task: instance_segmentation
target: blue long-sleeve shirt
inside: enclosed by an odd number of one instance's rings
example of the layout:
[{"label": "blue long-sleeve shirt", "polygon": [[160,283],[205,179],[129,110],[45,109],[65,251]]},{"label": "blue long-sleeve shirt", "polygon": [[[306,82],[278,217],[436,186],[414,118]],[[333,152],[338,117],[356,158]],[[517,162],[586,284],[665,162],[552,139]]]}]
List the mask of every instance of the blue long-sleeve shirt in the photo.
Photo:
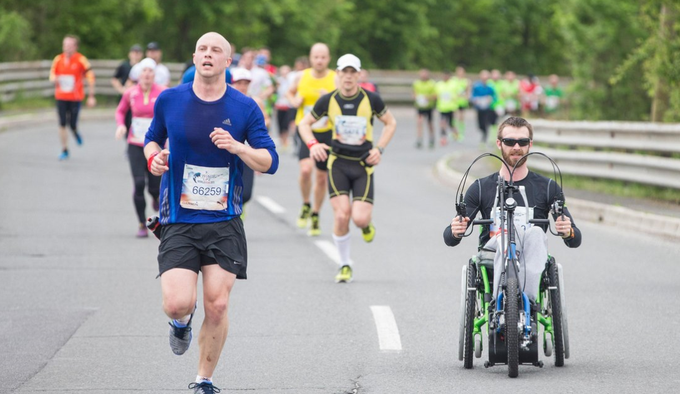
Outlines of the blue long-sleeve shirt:
[{"label": "blue long-sleeve shirt", "polygon": [[239,157],[215,146],[209,136],[216,127],[226,130],[239,142],[247,142],[255,149],[267,148],[272,158],[271,166],[266,172],[273,175],[278,168],[279,158],[265,125],[262,113],[255,101],[229,86],[221,99],[211,102],[206,102],[197,97],[192,89],[192,82],[163,91],[156,101],[153,120],[145,139],[145,145],[152,141],[163,147],[167,140],[170,153],[168,160],[169,170],[162,177],[160,193],[160,224],[181,223],[209,223],[229,220],[239,216],[242,211],[243,171],[244,163]]},{"label": "blue long-sleeve shirt", "polygon": [[471,100],[476,109],[481,110],[485,110],[491,108],[493,104],[497,99],[496,92],[493,87],[479,81],[473,85],[471,93]]}]

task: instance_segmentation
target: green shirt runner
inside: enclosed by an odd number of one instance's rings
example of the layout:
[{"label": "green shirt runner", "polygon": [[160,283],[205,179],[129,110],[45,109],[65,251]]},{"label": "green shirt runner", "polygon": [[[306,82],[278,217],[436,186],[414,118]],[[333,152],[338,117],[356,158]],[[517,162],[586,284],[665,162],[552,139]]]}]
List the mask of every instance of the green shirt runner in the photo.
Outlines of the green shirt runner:
[{"label": "green shirt runner", "polygon": [[436,91],[437,95],[436,108],[439,113],[449,113],[458,109],[458,99],[457,95],[458,91],[458,83],[453,79],[451,78],[446,81],[440,81],[436,83]]},{"label": "green shirt runner", "polygon": [[413,89],[416,97],[415,102],[415,107],[420,110],[429,110],[435,108],[436,85],[435,80],[430,79],[426,81],[418,80],[414,81],[413,85]]}]

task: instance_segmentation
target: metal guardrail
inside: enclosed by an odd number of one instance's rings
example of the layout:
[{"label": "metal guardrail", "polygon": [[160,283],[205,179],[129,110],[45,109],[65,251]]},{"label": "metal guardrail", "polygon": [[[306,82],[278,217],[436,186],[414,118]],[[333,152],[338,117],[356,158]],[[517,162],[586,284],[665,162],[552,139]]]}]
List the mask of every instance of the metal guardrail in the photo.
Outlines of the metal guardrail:
[{"label": "metal guardrail", "polygon": [[[618,180],[662,187],[668,187],[680,190],[680,159],[671,157],[680,153],[680,124],[661,124],[637,122],[574,122],[539,120],[531,120],[534,130],[534,142],[538,145],[533,149],[545,153],[558,163],[562,172],[566,174]],[[544,171],[552,171],[552,167],[548,161],[538,159],[529,161],[529,166],[534,169]]]},{"label": "metal guardrail", "polygon": [[[0,63],[0,102],[11,101],[19,97],[52,97],[54,91],[53,84],[48,80],[51,61],[47,60],[26,62]],[[387,103],[412,103],[412,83],[418,76],[417,71],[406,71],[372,70],[370,80],[379,86],[381,96]],[[109,82],[121,60],[90,60],[96,79],[96,94],[101,95],[117,96],[118,94]],[[180,80],[181,74],[185,67],[184,63],[164,63],[169,69],[171,73],[171,81],[175,84]],[[441,79],[441,73],[432,73],[433,78]]]},{"label": "metal guardrail", "polygon": [[[650,185],[680,189],[680,160],[672,157],[680,152],[680,124],[659,124],[636,122],[569,122],[540,120],[531,120],[535,130],[535,141],[539,146],[537,150],[543,151],[557,161],[564,173],[598,178],[613,179]],[[28,62],[0,63],[0,102],[11,101],[18,97],[53,97],[53,84],[48,80],[51,60]],[[371,70],[370,80],[378,85],[383,101],[390,103],[412,103],[412,83],[417,77],[417,71]],[[96,76],[96,92],[100,95],[118,95],[109,82],[121,60],[90,60]],[[172,82],[177,83],[185,66],[181,63],[165,63],[171,73]],[[530,166],[538,170],[551,171],[552,167],[545,160],[529,160]],[[441,73],[432,73],[432,78],[441,79]]]},{"label": "metal guardrail", "polygon": [[[19,97],[52,97],[54,93],[54,85],[49,80],[49,73],[52,61],[46,60],[28,62],[0,63],[0,102],[11,101]],[[96,94],[103,95],[117,96],[118,92],[112,87],[110,81],[121,60],[90,60],[91,65],[96,77]],[[175,84],[180,78],[185,66],[183,63],[165,63],[171,73],[171,79]]]}]

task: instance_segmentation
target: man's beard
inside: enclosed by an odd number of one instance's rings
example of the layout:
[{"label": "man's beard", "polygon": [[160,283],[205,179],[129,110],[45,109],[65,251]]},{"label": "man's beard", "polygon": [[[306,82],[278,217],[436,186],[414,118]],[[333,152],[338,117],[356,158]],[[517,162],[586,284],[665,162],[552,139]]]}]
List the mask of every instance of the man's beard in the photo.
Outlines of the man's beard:
[{"label": "man's beard", "polygon": [[[512,151],[508,152],[504,150],[502,150],[502,156],[503,160],[507,163],[510,168],[515,168],[520,167],[526,163],[527,159],[526,157],[519,160],[519,163],[517,163],[517,159],[515,159],[511,157]],[[523,151],[518,152],[524,155]]]}]

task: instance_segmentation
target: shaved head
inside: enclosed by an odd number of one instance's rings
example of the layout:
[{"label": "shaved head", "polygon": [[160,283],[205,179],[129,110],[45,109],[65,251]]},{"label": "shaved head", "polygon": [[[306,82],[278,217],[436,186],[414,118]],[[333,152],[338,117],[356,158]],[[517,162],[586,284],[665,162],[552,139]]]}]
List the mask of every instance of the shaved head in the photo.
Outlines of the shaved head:
[{"label": "shaved head", "polygon": [[316,43],[311,47],[310,52],[310,57],[316,55],[314,54],[330,56],[330,51],[328,47],[325,43]]},{"label": "shaved head", "polygon": [[324,73],[328,68],[330,60],[330,51],[327,45],[323,43],[316,43],[311,47],[309,56],[311,67],[318,73]]},{"label": "shaved head", "polygon": [[227,55],[227,57],[231,57],[231,46],[227,40],[221,34],[214,32],[208,32],[199,38],[196,44],[196,48],[198,48],[200,44],[205,44],[207,43],[216,44],[222,47],[224,51]]}]

